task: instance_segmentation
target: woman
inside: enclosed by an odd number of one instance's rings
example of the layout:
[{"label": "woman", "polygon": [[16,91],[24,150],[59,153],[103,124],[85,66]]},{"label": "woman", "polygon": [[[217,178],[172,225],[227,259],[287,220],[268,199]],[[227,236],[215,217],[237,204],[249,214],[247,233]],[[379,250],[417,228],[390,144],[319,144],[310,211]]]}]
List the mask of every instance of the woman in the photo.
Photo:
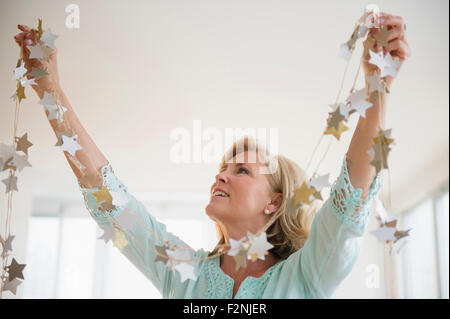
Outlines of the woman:
[{"label": "woman", "polygon": [[[317,212],[317,201],[299,207],[292,204],[293,193],[303,182],[308,181],[305,173],[297,164],[282,156],[276,157],[277,169],[269,174],[261,174],[258,169],[267,163],[261,160],[261,155],[270,155],[253,141],[246,138],[236,142],[223,157],[219,171],[211,188],[211,198],[205,212],[217,224],[220,240],[213,252],[199,250],[189,254],[193,271],[187,278],[180,277],[188,263],[178,263],[171,258],[175,248],[189,252],[190,247],[173,234],[167,232],[165,226],[150,215],[142,203],[129,193],[124,185],[115,175],[110,164],[84,129],[60,86],[55,49],[50,53],[48,61],[42,63],[36,59],[29,59],[29,51],[26,46],[36,44],[36,32],[26,26],[18,25],[21,32],[15,36],[15,40],[24,50],[23,58],[28,71],[33,67],[45,68],[50,75],[41,77],[33,88],[42,100],[46,92],[51,92],[67,110],[64,114],[64,121],[60,124],[56,119],[48,120],[60,140],[63,132],[68,136],[77,135],[77,141],[82,148],[71,157],[68,151],[64,153],[77,178],[88,210],[99,226],[105,230],[104,239],[111,238],[112,225],[129,213],[140,222],[125,227],[124,237],[115,240],[122,243],[120,250],[160,291],[164,298],[326,298],[331,297],[341,282],[349,273],[357,260],[363,234],[369,218],[369,204],[380,188],[379,176],[371,164],[371,157],[365,152],[372,147],[374,137],[385,113],[386,95],[371,94],[368,100],[374,105],[366,111],[366,118],[360,117],[349,148],[343,161],[340,175],[332,186],[329,198]],[[229,254],[231,245],[250,233],[254,234],[265,227],[271,249],[263,258],[241,259],[242,265],[237,265],[237,258]],[[394,30],[388,38],[388,46],[383,50],[400,59],[401,65],[411,53],[405,38],[403,18],[384,13],[378,22]],[[363,68],[366,75],[372,74],[376,67],[363,58]],[[122,193],[121,203],[111,201],[111,194]],[[379,30],[372,27],[368,37],[374,37]],[[393,79],[388,75],[386,84],[389,90]],[[109,196],[110,200],[100,200],[100,192],[104,199]],[[256,163],[248,158],[257,158]],[[229,161],[238,157],[239,161]]]}]

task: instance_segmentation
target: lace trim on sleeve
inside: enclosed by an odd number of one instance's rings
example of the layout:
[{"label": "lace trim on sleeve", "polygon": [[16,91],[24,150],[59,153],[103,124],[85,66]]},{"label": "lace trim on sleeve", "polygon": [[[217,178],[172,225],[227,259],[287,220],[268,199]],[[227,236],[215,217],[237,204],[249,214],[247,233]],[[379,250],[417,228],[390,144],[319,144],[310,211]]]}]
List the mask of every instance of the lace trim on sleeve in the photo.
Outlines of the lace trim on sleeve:
[{"label": "lace trim on sleeve", "polygon": [[375,195],[377,194],[380,188],[380,181],[381,171],[375,176],[366,199],[362,198],[362,188],[355,189],[350,180],[346,159],[346,155],[345,154],[343,161],[340,175],[332,186],[330,194],[330,205],[335,214],[343,223],[355,228],[362,228],[367,224],[370,214],[370,204]]},{"label": "lace trim on sleeve", "polygon": [[[79,187],[84,197],[85,206],[93,218],[99,222],[101,226],[110,225],[108,218],[104,215],[107,213],[112,217],[118,215],[122,210],[120,206],[110,210],[107,210],[103,212],[99,210],[99,206],[93,193],[99,191],[99,187],[87,188],[83,187],[79,181],[78,182]],[[103,180],[102,185],[106,187],[110,191],[123,191],[128,195],[128,191],[126,186],[119,180],[115,174],[109,161],[107,164],[101,167],[101,172]]]}]

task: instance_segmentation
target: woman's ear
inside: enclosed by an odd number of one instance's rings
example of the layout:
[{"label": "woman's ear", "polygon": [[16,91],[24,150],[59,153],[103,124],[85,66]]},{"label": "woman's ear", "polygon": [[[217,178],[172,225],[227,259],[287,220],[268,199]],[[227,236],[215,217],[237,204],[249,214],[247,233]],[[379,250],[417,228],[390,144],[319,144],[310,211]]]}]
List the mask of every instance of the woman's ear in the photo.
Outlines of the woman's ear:
[{"label": "woman's ear", "polygon": [[278,210],[281,205],[282,201],[282,193],[274,193],[272,197],[272,200],[270,204],[269,205],[269,210],[272,212],[274,212]]}]

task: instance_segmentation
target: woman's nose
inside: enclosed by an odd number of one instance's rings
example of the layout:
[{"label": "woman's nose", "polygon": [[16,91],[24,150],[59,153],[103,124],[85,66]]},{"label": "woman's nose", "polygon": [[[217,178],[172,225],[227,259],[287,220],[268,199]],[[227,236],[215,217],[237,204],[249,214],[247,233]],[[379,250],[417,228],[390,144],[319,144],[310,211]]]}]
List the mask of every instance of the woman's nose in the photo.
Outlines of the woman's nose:
[{"label": "woman's nose", "polygon": [[226,183],[224,182],[228,181],[228,179],[225,174],[221,173],[218,173],[216,176],[216,182],[220,181],[221,182]]}]

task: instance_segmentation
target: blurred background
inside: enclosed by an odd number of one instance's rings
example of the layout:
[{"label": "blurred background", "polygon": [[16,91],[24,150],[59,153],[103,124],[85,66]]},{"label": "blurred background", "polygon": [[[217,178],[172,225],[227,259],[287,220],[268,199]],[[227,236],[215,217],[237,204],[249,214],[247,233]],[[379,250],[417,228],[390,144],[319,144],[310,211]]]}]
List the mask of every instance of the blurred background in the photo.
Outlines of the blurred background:
[{"label": "blurred background", "polygon": [[[13,39],[19,23],[37,27],[38,18],[43,18],[43,26],[59,36],[56,42],[61,85],[82,123],[130,192],[145,204],[149,211],[171,231],[195,248],[213,249],[217,241],[214,226],[204,212],[219,162],[175,163],[170,157],[175,129],[185,129],[194,140],[194,125],[201,123],[202,132],[208,128],[218,129],[224,137],[226,128],[276,128],[278,136],[278,151],[305,167],[326,125],[326,118],[339,90],[346,62],[338,56],[339,45],[348,40],[356,22],[370,2],[357,0],[337,1],[212,0],[132,1],[10,1],[0,1],[0,39],[3,44],[0,56],[0,142],[11,143],[14,122],[14,103],[11,99],[16,83],[11,77],[19,55],[19,49]],[[448,76],[449,3],[445,0],[376,1],[382,11],[402,16],[407,25],[407,37],[412,53],[393,84],[387,107],[386,128],[391,128],[395,143],[389,156],[390,170],[382,173],[382,188],[378,196],[390,211],[399,215],[399,229],[412,229],[405,245],[392,253],[370,233],[379,226],[373,211],[356,266],[337,291],[335,298],[448,298],[448,224],[449,105]],[[4,292],[4,298],[161,298],[160,292],[111,244],[97,239],[102,233],[87,211],[75,177],[61,150],[54,146],[56,138],[34,91],[26,89],[27,98],[21,103],[18,131],[20,137],[26,132],[31,143],[28,160],[32,165],[18,174],[18,192],[14,192],[11,232],[15,236],[12,253],[19,263],[25,263],[24,280],[15,294]],[[331,183],[337,176],[358,119],[354,115],[350,120],[350,130],[343,133],[340,142],[334,140],[318,174],[330,173]],[[343,100],[347,95],[357,70],[362,44],[359,40],[344,83]],[[4,234],[6,197],[0,186],[0,232]],[[313,158],[312,167],[317,165],[331,137],[327,134]],[[71,28],[66,23],[75,6],[79,11],[79,27]],[[355,87],[361,88],[364,84],[361,74]],[[328,189],[323,192],[324,200],[330,195]],[[230,146],[224,141],[223,152]]]}]

